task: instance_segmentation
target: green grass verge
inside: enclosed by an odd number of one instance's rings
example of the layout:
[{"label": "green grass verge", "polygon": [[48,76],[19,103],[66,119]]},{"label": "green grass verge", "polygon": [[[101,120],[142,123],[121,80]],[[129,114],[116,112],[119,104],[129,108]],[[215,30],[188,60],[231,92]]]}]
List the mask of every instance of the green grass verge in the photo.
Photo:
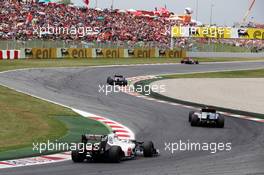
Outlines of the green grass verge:
[{"label": "green grass verge", "polygon": [[[52,67],[73,67],[90,66],[111,65],[137,64],[143,64],[164,63],[179,63],[181,59],[179,58],[123,58],[117,59],[105,58],[101,58],[85,59],[79,58],[77,59],[36,59],[14,60],[2,60],[0,63],[0,71],[12,70],[16,69],[27,68],[31,68]],[[264,61],[264,58],[199,58],[198,60],[201,62],[216,62],[237,61]]]},{"label": "green grass verge", "polygon": [[[62,137],[58,138],[48,139],[50,143],[68,143],[70,146],[70,143],[76,143],[80,142],[81,138],[81,135],[86,133],[101,134],[105,134],[109,133],[109,132],[108,128],[103,126],[100,122],[79,116],[53,116],[53,118],[65,125],[67,129],[67,132]],[[47,143],[47,139],[41,140],[43,139],[33,139],[33,142],[26,146],[19,148],[0,152],[0,160],[8,160],[18,158],[29,157],[43,155],[60,152],[62,151],[67,151],[66,146],[64,150],[62,146],[60,150],[47,150],[41,153],[37,150],[33,150],[33,143],[35,144],[40,143]]]},{"label": "green grass verge", "polygon": [[[144,87],[145,86],[157,81],[165,79],[186,78],[264,78],[264,69],[257,69],[255,70],[232,71],[216,72],[206,73],[200,73],[180,74],[168,75],[164,75],[158,76],[161,78],[156,79],[152,79],[140,81],[135,84],[135,87],[139,86],[143,87],[142,89],[147,91],[144,91],[140,94],[145,95],[147,94],[149,89]],[[264,119],[264,114],[261,114],[244,111],[237,110],[213,106],[206,104],[195,103],[182,100],[176,99],[159,94],[150,90],[150,97],[155,98],[157,99],[171,102],[190,106],[198,107],[198,108],[202,107],[207,106],[215,108],[220,111],[236,114],[251,116],[258,118]]]},{"label": "green grass verge", "polygon": [[58,138],[67,133],[67,127],[57,120],[55,120],[53,116],[58,115],[63,115],[67,116],[76,114],[69,109],[64,108],[57,105],[52,104],[14,91],[4,87],[0,87],[0,111],[1,115],[0,120],[0,151],[4,151],[8,149],[13,149],[24,146],[30,144],[35,140],[42,140]]},{"label": "green grass verge", "polygon": [[[80,118],[78,114],[74,113],[72,110],[44,101],[14,91],[4,87],[0,86],[0,111],[1,115],[0,120],[0,159],[8,157],[17,158],[23,155],[23,157],[32,155],[28,148],[34,142],[43,142],[47,140],[54,140],[69,135],[71,131],[72,126],[66,121],[72,121],[76,119]],[[95,132],[99,131],[104,133],[108,133],[108,131],[104,125],[96,123],[90,119],[84,119],[88,121],[84,123],[86,127],[92,129],[91,131]],[[55,116],[68,116],[69,119],[59,120]],[[74,136],[66,140],[74,140]],[[83,122],[79,122],[80,124]],[[80,131],[78,134],[80,135]],[[15,157],[11,156],[14,155]]]}]

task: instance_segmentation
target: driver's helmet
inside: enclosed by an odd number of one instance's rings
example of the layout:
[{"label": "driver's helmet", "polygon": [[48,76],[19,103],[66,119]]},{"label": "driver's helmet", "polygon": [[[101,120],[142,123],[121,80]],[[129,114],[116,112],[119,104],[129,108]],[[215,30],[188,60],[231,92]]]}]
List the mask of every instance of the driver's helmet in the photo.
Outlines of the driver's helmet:
[{"label": "driver's helmet", "polygon": [[108,135],[114,139],[118,139],[118,137],[116,133],[116,131],[114,131],[110,134]]},{"label": "driver's helmet", "polygon": [[118,139],[118,137],[115,130],[114,132],[113,130],[113,134],[114,138]]}]

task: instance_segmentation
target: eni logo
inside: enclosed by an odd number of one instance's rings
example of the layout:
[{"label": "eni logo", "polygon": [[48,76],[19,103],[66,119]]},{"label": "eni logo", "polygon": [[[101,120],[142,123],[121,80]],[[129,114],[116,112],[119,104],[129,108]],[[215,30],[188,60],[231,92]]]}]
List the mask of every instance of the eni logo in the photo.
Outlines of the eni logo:
[{"label": "eni logo", "polygon": [[185,57],[184,54],[185,53],[181,50],[182,51],[174,50],[170,50],[168,53],[168,57],[171,58],[180,58]]},{"label": "eni logo", "polygon": [[47,49],[36,49],[35,54],[35,58],[39,59],[44,58],[54,58],[55,57],[53,53],[53,49],[51,48]]},{"label": "eni logo", "polygon": [[141,58],[150,58],[151,52],[151,50],[149,49],[147,50],[138,50],[136,57]]},{"label": "eni logo", "polygon": [[88,58],[89,56],[90,55],[91,55],[87,49],[73,49],[71,54],[72,58]]},{"label": "eni logo", "polygon": [[254,32],[253,35],[253,39],[262,39],[263,41],[264,37],[264,30],[262,31],[258,30]]}]

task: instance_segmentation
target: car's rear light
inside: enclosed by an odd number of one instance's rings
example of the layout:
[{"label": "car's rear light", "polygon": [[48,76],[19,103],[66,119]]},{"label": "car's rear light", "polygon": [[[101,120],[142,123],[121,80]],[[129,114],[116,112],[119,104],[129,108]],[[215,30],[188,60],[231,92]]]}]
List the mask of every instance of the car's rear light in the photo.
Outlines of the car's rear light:
[{"label": "car's rear light", "polygon": [[128,156],[131,156],[132,154],[132,149],[129,147],[127,151]]}]

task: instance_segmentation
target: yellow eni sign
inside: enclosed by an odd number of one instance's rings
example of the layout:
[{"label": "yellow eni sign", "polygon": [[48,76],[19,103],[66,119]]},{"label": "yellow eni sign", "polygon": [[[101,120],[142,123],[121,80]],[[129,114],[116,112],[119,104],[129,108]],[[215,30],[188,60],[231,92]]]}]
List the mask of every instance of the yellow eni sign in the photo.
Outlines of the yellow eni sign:
[{"label": "yellow eni sign", "polygon": [[28,55],[29,58],[44,59],[57,58],[57,49],[55,48],[32,48],[32,49]]},{"label": "yellow eni sign", "polygon": [[159,52],[159,56],[157,57],[162,58],[185,58],[186,56],[186,51],[182,50],[176,50],[164,49],[166,50],[160,49]]},{"label": "yellow eni sign", "polygon": [[120,48],[97,48],[95,49],[96,55],[96,57],[101,58],[99,57],[106,58],[123,58],[124,56],[124,49]]},{"label": "yellow eni sign", "polygon": [[172,37],[176,38],[183,37],[203,38],[214,38],[233,39],[254,39],[263,40],[264,38],[264,29],[250,28],[241,28],[221,27],[188,27],[178,26],[174,26],[172,29],[171,33]]},{"label": "yellow eni sign", "polygon": [[238,29],[238,36],[239,38],[248,39],[253,39],[264,40],[264,29],[251,28],[247,28],[245,29]]},{"label": "yellow eni sign", "polygon": [[70,58],[91,58],[92,56],[92,49],[88,48],[69,48],[67,49],[61,49],[61,53],[63,57]]}]

